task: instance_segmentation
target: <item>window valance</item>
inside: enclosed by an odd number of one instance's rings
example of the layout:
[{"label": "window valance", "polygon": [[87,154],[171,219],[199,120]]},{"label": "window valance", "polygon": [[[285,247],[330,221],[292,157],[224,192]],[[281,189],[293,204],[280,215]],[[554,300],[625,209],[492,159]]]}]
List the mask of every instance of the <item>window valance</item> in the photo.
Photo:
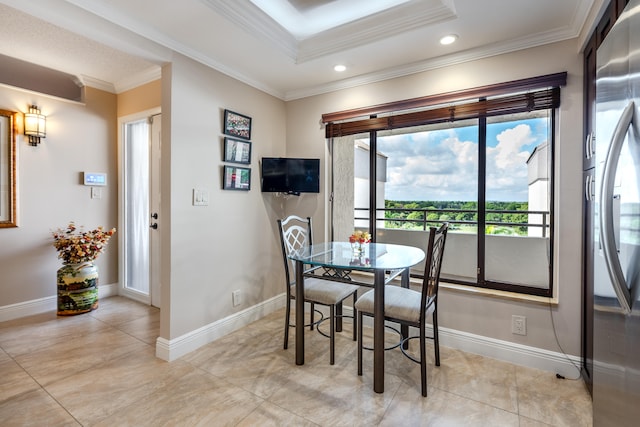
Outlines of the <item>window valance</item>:
[{"label": "window valance", "polygon": [[[373,131],[388,130],[430,124],[524,112],[558,107],[560,103],[560,86],[566,85],[567,72],[559,73],[453,92],[401,101],[323,115],[322,119],[326,126],[326,137],[331,138]],[[377,116],[385,113],[383,117]]]}]

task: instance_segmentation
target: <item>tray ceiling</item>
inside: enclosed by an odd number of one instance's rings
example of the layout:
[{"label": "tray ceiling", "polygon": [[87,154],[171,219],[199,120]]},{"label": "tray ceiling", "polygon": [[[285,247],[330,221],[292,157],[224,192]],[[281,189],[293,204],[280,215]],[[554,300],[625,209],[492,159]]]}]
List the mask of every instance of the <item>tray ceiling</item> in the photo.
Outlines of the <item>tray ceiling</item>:
[{"label": "tray ceiling", "polygon": [[[378,0],[234,0],[133,1],[129,0],[42,0],[35,2],[20,0],[0,0],[0,53],[75,75],[86,84],[117,92],[159,75],[161,66],[177,52],[282,99],[292,99],[382,80],[489,56],[579,37],[585,25],[590,25],[602,8],[603,0]],[[440,37],[450,33],[460,36],[455,44],[444,47],[438,43]],[[345,73],[335,73],[332,67],[338,63],[347,65]]]}]

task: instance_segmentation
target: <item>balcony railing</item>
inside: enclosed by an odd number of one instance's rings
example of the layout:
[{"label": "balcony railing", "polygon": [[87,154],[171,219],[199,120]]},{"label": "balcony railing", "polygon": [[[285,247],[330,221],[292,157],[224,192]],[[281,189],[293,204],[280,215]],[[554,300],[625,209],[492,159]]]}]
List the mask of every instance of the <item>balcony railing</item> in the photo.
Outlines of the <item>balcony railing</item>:
[{"label": "balcony railing", "polygon": [[[409,209],[405,208],[376,208],[376,221],[385,221],[385,228],[404,228],[402,227],[390,227],[386,225],[390,222],[416,224],[421,230],[426,230],[431,226],[437,226],[445,221],[449,223],[454,230],[460,226],[464,226],[477,227],[477,221],[451,219],[459,213],[477,215],[477,210],[455,209],[441,209],[425,208],[417,209],[413,208]],[[485,222],[486,225],[520,228],[541,228],[541,234],[543,238],[548,236],[550,211],[496,210],[485,210],[487,217],[498,215],[513,214],[527,214],[527,222],[518,222],[500,221],[493,218]],[[416,211],[419,215],[409,218],[404,217],[398,218],[392,218],[386,217],[387,212],[403,213],[408,216]],[[530,215],[540,215],[541,222],[529,222]],[[368,221],[370,217],[358,216],[353,217],[357,221]],[[368,212],[369,208],[354,208],[355,212]],[[439,219],[428,219],[429,215],[436,213]],[[448,217],[443,219],[443,214]]]}]

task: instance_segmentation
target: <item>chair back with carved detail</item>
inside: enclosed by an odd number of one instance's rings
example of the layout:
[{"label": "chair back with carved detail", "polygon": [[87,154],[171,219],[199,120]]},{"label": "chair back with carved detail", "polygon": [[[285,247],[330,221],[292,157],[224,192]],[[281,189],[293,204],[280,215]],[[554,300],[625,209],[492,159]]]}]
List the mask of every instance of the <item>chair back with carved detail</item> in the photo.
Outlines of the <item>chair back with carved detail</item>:
[{"label": "chair back with carved detail", "polygon": [[295,280],[295,263],[287,257],[288,255],[296,251],[312,245],[311,219],[309,216],[305,219],[295,215],[291,215],[283,220],[278,220],[278,224],[284,262],[287,288],[287,292],[289,292],[289,287]]}]

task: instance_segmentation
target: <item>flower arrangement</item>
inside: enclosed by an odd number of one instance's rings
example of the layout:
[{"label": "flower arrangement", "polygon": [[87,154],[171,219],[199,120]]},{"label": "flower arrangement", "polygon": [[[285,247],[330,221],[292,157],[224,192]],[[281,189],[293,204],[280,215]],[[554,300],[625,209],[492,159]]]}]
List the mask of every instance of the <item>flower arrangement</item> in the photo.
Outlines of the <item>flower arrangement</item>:
[{"label": "flower arrangement", "polygon": [[104,231],[102,225],[91,231],[78,230],[74,223],[70,222],[66,229],[58,229],[52,233],[54,240],[53,246],[58,250],[58,258],[62,259],[64,264],[76,264],[95,260],[99,254],[103,252],[110,238],[116,231],[115,227],[108,231]]},{"label": "flower arrangement", "polygon": [[368,243],[371,241],[371,237],[370,233],[365,231],[357,230],[349,237],[349,242],[352,243],[358,243],[362,244],[364,243]]},{"label": "flower arrangement", "polygon": [[357,230],[349,237],[349,242],[351,243],[351,247],[353,252],[353,255],[358,257],[363,255],[365,251],[364,244],[371,242],[371,234],[365,231]]}]

